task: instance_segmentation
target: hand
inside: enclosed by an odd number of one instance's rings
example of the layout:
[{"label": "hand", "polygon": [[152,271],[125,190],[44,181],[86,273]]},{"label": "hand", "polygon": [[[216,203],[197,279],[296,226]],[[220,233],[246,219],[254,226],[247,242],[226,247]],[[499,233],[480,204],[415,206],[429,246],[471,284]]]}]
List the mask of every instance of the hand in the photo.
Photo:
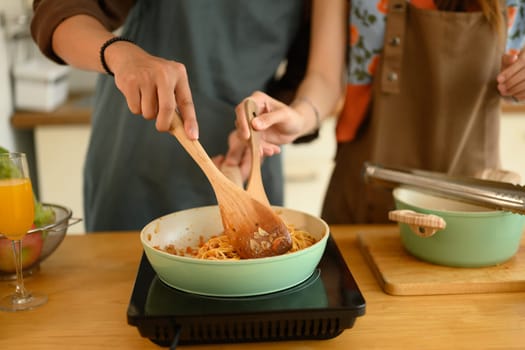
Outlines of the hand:
[{"label": "hand", "polygon": [[[274,155],[281,152],[280,145],[290,143],[300,136],[304,135],[309,125],[306,117],[301,114],[295,109],[277,100],[262,92],[256,91],[249,98],[253,100],[257,104],[260,114],[255,118],[253,118],[251,127],[260,133],[260,137],[261,157]],[[236,129],[229,135],[229,149],[225,157],[222,161],[229,165],[236,165],[240,166],[244,181],[248,177],[251,164],[251,157],[248,151],[250,134],[250,127],[245,116],[244,101],[236,106]],[[306,110],[311,111],[311,107],[307,105]]]},{"label": "hand", "polygon": [[228,140],[229,148],[227,156],[221,155],[216,156],[211,159],[220,170],[223,165],[230,166],[235,166],[240,168],[241,176],[244,183],[247,180],[250,174],[251,164],[251,153],[249,149],[250,145],[249,141],[240,137],[238,130],[235,130],[230,133]]},{"label": "hand", "polygon": [[[116,41],[105,48],[104,54],[105,62],[114,75],[116,85],[125,97],[129,108],[132,113],[141,114],[147,119],[156,119],[156,128],[160,131],[169,131],[174,110],[178,108],[182,116],[186,133],[190,139],[198,139],[198,127],[187,75],[184,65],[180,63],[152,56],[135,44],[125,41]],[[52,38],[52,48],[56,55],[65,62],[80,69],[103,72],[99,51],[104,42],[113,38],[113,34],[97,19],[89,15],[77,14],[64,19],[54,30]]]},{"label": "hand", "polygon": [[501,63],[502,69],[500,73],[497,77],[498,86],[498,90],[503,97],[510,97],[517,102],[525,99],[525,58],[522,51],[520,54],[512,53],[503,54]]},{"label": "hand", "polygon": [[151,55],[132,43],[124,42],[115,42],[106,49],[106,59],[115,77],[115,84],[125,97],[129,108],[132,113],[143,116],[148,120],[156,119],[156,128],[160,131],[166,131],[170,129],[174,110],[178,109],[182,117],[186,133],[190,139],[198,139],[198,126],[186,69],[183,64]]},{"label": "hand", "polygon": [[[280,152],[280,145],[286,144],[290,143],[303,134],[306,123],[304,117],[291,107],[277,100],[262,92],[256,91],[249,98],[255,101],[260,112],[258,116],[252,120],[252,125],[253,129],[259,131],[261,135],[261,145],[263,155],[270,156]],[[250,136],[250,130],[244,112],[244,101],[236,106],[236,124],[240,139],[248,140]]]}]

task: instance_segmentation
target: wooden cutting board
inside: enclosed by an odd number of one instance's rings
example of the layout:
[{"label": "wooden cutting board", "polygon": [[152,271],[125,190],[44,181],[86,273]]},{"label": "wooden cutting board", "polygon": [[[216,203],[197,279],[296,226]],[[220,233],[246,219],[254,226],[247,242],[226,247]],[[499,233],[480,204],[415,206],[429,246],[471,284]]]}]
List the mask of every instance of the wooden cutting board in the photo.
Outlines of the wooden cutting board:
[{"label": "wooden cutting board", "polygon": [[409,254],[402,245],[400,236],[397,226],[374,231],[360,232],[358,236],[361,250],[384,292],[393,295],[428,295],[509,292],[525,291],[525,237],[521,243],[520,248],[516,255],[508,261],[499,265],[481,268],[462,268],[442,266],[425,262]]}]

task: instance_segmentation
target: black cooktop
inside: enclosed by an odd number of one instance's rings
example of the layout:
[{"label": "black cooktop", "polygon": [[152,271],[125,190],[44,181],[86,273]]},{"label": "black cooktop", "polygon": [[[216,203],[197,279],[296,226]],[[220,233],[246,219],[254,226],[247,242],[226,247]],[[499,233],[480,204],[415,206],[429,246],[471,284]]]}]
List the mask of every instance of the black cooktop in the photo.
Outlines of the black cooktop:
[{"label": "black cooktop", "polygon": [[309,279],[294,287],[274,293],[250,297],[212,297],[193,294],[177,290],[164,284],[156,275],[144,253],[142,257],[127,313],[128,324],[137,327],[141,335],[148,338],[158,345],[174,347],[179,344],[227,343],[317,339],[327,339],[335,337],[346,329],[353,327],[356,318],[365,314],[365,301],[336,244],[330,236],[324,254],[317,268]]}]

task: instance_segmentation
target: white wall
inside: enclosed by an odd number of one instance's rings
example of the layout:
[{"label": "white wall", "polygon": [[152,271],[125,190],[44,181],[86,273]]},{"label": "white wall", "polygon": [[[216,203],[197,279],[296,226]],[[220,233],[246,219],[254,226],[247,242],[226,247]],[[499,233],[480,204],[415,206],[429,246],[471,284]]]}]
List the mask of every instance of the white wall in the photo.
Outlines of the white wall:
[{"label": "white wall", "polygon": [[[13,112],[13,93],[11,73],[11,67],[13,62],[17,59],[22,59],[32,51],[27,43],[31,41],[28,35],[28,15],[30,1],[23,0],[0,0],[0,145],[11,150],[15,150],[27,153],[30,163],[34,163],[34,157],[32,137],[30,132],[15,131],[10,124],[10,119]],[[33,178],[35,175],[34,168],[31,168]]]},{"label": "white wall", "polygon": [[521,183],[525,184],[525,113],[525,112],[511,112],[503,113],[501,127],[501,140],[500,144],[501,148],[501,154],[502,168],[511,171],[518,173],[521,177]]},{"label": "white wall", "polygon": [[323,123],[318,139],[308,143],[294,145],[292,144],[283,146],[283,159],[285,182],[285,207],[302,211],[314,215],[319,216],[321,212],[324,196],[330,177],[333,166],[333,158],[335,154],[336,145],[335,136],[335,118],[328,118]]},{"label": "white wall", "polygon": [[5,15],[10,17],[22,14],[31,9],[31,5],[32,1],[28,0],[0,0],[0,12],[4,13]]},{"label": "white wall", "polygon": [[0,25],[0,146],[10,149],[14,148],[15,144],[14,132],[9,122],[10,117],[13,111],[12,100],[12,90],[7,53],[7,44],[5,38],[5,29]]},{"label": "white wall", "polygon": [[15,149],[16,145],[15,138],[15,134],[9,122],[10,117],[13,111],[12,87],[10,75],[11,56],[10,55],[10,35],[9,31],[10,25],[10,19],[23,13],[22,3],[10,0],[0,0],[0,145],[9,149]]}]

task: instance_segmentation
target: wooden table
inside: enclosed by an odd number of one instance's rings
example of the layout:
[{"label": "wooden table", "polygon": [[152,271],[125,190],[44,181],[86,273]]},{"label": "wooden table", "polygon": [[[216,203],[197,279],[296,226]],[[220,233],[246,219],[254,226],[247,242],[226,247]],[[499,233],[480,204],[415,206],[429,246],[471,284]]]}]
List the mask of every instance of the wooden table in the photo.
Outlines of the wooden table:
[{"label": "wooden table", "polygon": [[[42,264],[40,273],[26,280],[27,289],[46,292],[50,296],[47,304],[35,310],[16,313],[0,312],[0,349],[52,349],[56,350],[69,349],[161,349],[156,345],[140,336],[136,328],[127,324],[126,313],[142,251],[137,232],[121,233],[102,233],[67,237],[57,251]],[[182,348],[195,350],[206,349],[328,349],[333,350],[356,349],[525,349],[525,293],[510,293],[422,296],[391,296],[382,291],[365,261],[358,247],[357,233],[370,230],[377,230],[379,226],[334,226],[331,231],[367,302],[366,315],[357,318],[353,328],[330,340],[188,346]],[[0,295],[5,295],[13,289],[11,282],[0,282]]]}]

